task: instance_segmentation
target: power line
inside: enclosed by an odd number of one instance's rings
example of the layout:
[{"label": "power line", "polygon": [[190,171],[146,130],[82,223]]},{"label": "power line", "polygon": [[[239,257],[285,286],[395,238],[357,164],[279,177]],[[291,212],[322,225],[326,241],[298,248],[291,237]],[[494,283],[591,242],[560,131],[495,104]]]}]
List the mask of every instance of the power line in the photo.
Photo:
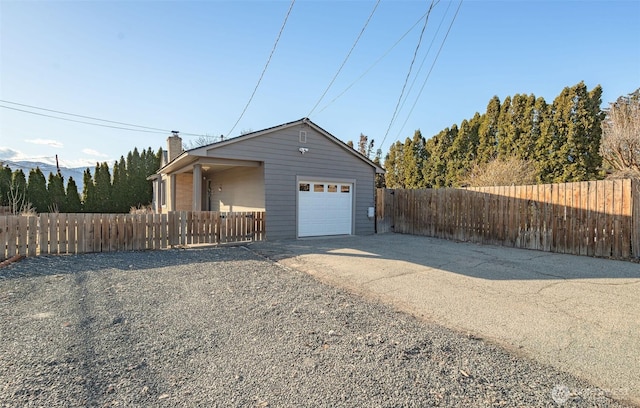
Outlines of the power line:
[{"label": "power line", "polygon": [[327,93],[331,87],[346,63],[356,46],[364,32],[375,12],[381,0],[377,0],[369,16],[356,39],[348,53],[327,87],[306,117],[310,117]]},{"label": "power line", "polygon": [[426,29],[430,13],[434,6],[434,0],[432,0],[431,4],[428,10],[426,18],[416,46],[412,60],[410,64],[408,72],[395,108],[393,114],[386,132],[380,145],[383,145],[394,122],[398,112],[398,109],[405,91],[407,83],[408,83],[415,60],[420,47],[425,30]]},{"label": "power line", "polygon": [[275,51],[280,38],[286,25],[288,19],[295,2],[295,0],[292,0],[289,8],[271,51],[266,63],[255,87],[248,101],[239,117],[231,129],[227,134],[227,136],[230,136],[232,132],[241,120],[253,99],[268,67]]},{"label": "power line", "polygon": [[[132,124],[82,115],[66,112],[51,109],[25,104],[4,100],[0,100],[0,102],[39,110],[88,119],[127,126],[127,127],[116,126],[77,120],[54,115],[51,115],[13,107],[10,106],[0,105],[0,108],[3,108],[30,114],[61,120],[77,123],[110,128],[147,133],[151,133],[158,134],[162,133],[167,134],[171,133],[171,130],[157,128]],[[180,132],[181,136],[207,137],[207,135]],[[137,127],[141,129],[133,129],[129,127]]]},{"label": "power line", "polygon": [[90,122],[82,121],[56,116],[35,112],[17,108],[1,105],[0,104],[0,108],[3,108],[22,112],[40,116],[46,117],[78,123],[91,125],[117,129],[124,130],[141,132],[148,133],[152,133],[157,134],[162,132],[156,131],[147,130],[139,129],[134,129],[117,126],[95,123]]},{"label": "power line", "polygon": [[355,80],[333,99],[318,112],[321,113],[331,105],[351,88],[360,80],[365,76],[379,63],[385,58],[386,58],[391,51],[411,32],[420,21],[427,16],[427,12],[420,17],[416,21],[386,52],[380,57],[372,64]]},{"label": "power line", "polygon": [[416,105],[421,95],[435,65],[449,34],[458,14],[462,4],[464,0],[460,0],[458,7],[454,15],[446,33],[433,62],[428,73],[414,102],[399,132],[398,136],[399,138],[400,133],[404,128]]},{"label": "power line", "polygon": [[[427,49],[423,57],[420,65],[415,75],[412,80],[408,90],[400,106],[399,111],[402,111],[419,77],[421,72],[435,42],[444,22],[446,18],[452,3],[447,1],[447,7],[443,14],[439,24]],[[436,1],[436,6],[438,3]]]},{"label": "power line", "polygon": [[138,125],[126,123],[92,117],[60,111],[20,103],[4,100],[0,100],[0,102],[35,109],[56,113],[60,114],[88,119],[127,126],[131,127],[135,127],[165,132],[165,130],[163,129],[156,128]]}]

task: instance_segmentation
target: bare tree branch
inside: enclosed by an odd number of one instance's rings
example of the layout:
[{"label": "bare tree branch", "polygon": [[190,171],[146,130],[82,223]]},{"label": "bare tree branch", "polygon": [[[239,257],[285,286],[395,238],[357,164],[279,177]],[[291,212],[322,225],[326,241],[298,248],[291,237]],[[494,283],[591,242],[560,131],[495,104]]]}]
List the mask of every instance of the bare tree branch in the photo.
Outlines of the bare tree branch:
[{"label": "bare tree branch", "polygon": [[603,130],[600,152],[605,162],[615,170],[621,172],[629,172],[636,173],[640,171],[640,88],[632,94],[628,96],[619,98],[615,103],[611,103],[605,119],[602,124]]}]

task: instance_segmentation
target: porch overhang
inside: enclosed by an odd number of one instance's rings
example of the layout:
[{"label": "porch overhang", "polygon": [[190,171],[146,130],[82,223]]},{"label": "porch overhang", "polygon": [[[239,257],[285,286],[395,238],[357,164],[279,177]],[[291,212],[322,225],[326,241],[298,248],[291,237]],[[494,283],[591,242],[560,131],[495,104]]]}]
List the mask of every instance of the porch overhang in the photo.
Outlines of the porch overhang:
[{"label": "porch overhang", "polygon": [[195,156],[185,155],[185,156],[177,159],[170,163],[162,169],[159,170],[160,173],[168,175],[173,174],[190,173],[196,165],[200,165],[205,171],[212,170],[220,171],[236,167],[260,167],[263,163],[259,161],[232,159],[210,157],[206,156]]}]

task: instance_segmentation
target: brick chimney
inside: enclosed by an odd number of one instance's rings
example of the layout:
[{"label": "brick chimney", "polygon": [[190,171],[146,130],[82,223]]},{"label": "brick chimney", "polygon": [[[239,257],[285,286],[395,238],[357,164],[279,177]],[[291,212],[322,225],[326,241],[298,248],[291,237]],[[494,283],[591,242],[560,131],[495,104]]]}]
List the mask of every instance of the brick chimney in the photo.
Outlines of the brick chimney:
[{"label": "brick chimney", "polygon": [[179,131],[172,131],[172,136],[167,138],[167,149],[168,153],[167,158],[167,163],[173,161],[177,157],[183,152],[182,139],[178,135]]}]

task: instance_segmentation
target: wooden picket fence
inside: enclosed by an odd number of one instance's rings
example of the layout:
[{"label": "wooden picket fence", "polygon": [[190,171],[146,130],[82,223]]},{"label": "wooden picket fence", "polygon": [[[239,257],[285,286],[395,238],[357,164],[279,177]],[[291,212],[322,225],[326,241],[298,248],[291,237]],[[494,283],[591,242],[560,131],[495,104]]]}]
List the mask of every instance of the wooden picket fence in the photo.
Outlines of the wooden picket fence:
[{"label": "wooden picket fence", "polygon": [[623,259],[640,258],[640,180],[627,179],[539,185],[492,187],[457,189],[452,188],[412,190],[398,189],[377,189],[377,231],[404,233],[486,244],[500,245],[561,253]]},{"label": "wooden picket fence", "polygon": [[263,240],[265,236],[265,212],[201,212],[182,211],[163,214],[83,214],[47,213],[31,216],[8,215],[0,216],[0,260],[10,258],[16,255],[31,256],[46,254],[79,254],[84,253],[160,249],[197,244],[213,244]]}]

